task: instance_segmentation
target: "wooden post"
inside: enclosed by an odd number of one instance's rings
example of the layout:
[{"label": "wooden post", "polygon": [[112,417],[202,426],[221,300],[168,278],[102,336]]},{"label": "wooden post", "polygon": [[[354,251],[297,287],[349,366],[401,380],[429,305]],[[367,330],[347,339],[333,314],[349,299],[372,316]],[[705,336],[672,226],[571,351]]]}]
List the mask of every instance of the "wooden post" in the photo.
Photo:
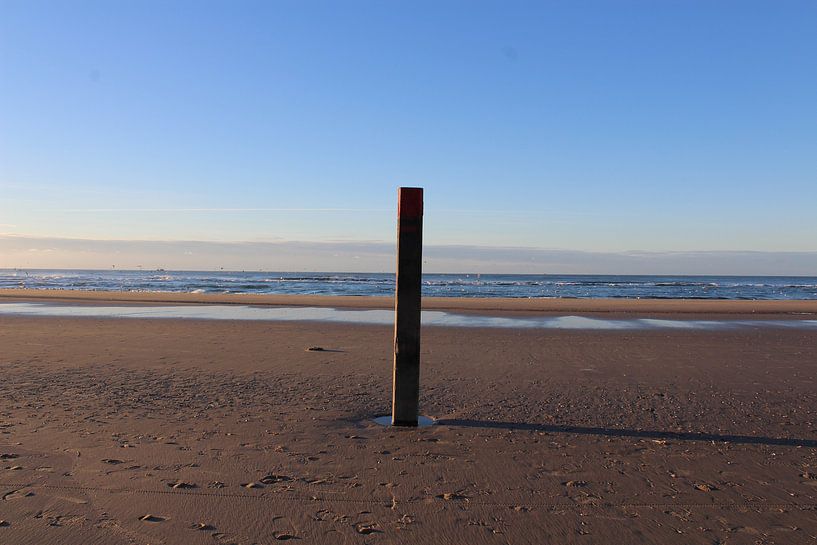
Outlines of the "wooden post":
[{"label": "wooden post", "polygon": [[395,311],[393,396],[392,426],[418,426],[420,353],[422,246],[423,189],[400,187],[398,191],[397,265]]}]

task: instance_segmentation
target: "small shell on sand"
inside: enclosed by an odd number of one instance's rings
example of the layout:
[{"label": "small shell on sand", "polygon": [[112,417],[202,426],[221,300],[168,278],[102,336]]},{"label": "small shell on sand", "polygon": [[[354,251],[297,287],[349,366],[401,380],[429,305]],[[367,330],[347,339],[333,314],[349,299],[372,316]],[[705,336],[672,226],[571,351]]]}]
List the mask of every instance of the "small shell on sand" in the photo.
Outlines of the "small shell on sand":
[{"label": "small shell on sand", "polygon": [[147,514],[140,517],[139,516],[139,520],[147,522],[157,523],[166,520],[164,517],[156,516],[151,514]]}]

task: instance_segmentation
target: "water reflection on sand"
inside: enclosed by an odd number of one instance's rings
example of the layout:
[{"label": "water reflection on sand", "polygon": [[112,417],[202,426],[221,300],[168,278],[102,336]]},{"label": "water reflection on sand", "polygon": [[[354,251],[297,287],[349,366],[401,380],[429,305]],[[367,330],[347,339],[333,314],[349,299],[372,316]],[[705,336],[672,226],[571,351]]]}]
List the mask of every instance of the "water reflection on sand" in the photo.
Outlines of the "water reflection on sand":
[{"label": "water reflection on sand", "polygon": [[[110,306],[57,304],[51,303],[0,303],[0,315],[113,318],[199,319],[218,320],[312,321],[386,325],[393,323],[394,313],[390,310],[339,309],[327,307],[270,307],[235,305],[222,305]],[[422,323],[426,326],[513,328],[534,328],[580,330],[710,329],[728,329],[754,327],[817,329],[817,320],[682,320],[660,319],[609,319],[578,316],[492,316],[435,311],[422,311]]]}]

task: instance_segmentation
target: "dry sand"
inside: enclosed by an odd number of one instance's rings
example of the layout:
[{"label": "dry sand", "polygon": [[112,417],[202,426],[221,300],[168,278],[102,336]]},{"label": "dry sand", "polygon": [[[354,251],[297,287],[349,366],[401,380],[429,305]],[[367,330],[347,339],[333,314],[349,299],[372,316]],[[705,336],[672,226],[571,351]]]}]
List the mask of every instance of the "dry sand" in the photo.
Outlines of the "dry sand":
[{"label": "dry sand", "polygon": [[[726,331],[584,331],[424,328],[421,407],[439,422],[433,427],[411,430],[378,427],[369,418],[389,412],[392,338],[390,327],[310,323],[0,317],[0,544],[264,544],[291,539],[298,543],[537,544],[549,543],[814,544],[817,533],[817,332],[792,329],[749,329]],[[687,313],[697,318],[726,314],[813,312],[814,302],[789,306],[725,304],[703,309],[681,302],[650,302],[650,308],[608,308],[612,303],[579,301],[586,312]]]}]

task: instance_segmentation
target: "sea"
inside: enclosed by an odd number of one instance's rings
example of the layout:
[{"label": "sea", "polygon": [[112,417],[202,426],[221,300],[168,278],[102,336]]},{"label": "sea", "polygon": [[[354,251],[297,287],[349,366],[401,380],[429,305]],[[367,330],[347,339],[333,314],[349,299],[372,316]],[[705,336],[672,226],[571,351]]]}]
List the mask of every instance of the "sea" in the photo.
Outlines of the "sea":
[{"label": "sea", "polygon": [[[573,275],[465,274],[424,274],[422,288],[424,296],[484,298],[500,297],[523,298],[653,298],[760,300],[817,299],[817,277],[755,276]],[[395,293],[394,273],[312,273],[286,272],[126,270],[40,270],[0,269],[0,288],[148,292],[286,294],[370,296],[390,296]]]}]

